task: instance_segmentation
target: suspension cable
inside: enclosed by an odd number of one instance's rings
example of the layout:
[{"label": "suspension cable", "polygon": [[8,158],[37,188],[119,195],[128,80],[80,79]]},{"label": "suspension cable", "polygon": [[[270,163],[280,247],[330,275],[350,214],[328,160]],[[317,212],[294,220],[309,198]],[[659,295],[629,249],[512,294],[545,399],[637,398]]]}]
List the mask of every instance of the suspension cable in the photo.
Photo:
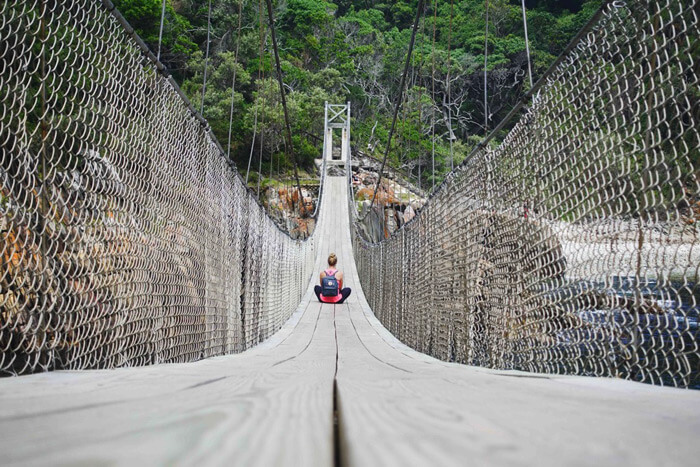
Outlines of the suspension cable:
[{"label": "suspension cable", "polygon": [[274,158],[274,155],[272,151],[271,150],[270,157],[270,162],[269,177],[270,183],[272,183],[273,177]]},{"label": "suspension cable", "polygon": [[260,101],[260,128],[258,162],[258,171],[256,193],[257,198],[260,199],[260,192],[262,173],[262,161],[264,150],[265,120],[265,107],[266,103],[265,90],[265,80],[266,76],[263,64],[265,53],[266,35],[264,35],[263,24],[263,19],[264,17],[262,0],[260,0],[259,3],[260,27],[259,36],[260,34],[260,47],[259,54],[260,60],[259,65],[259,69],[261,88],[261,96],[259,93],[258,97]]},{"label": "suspension cable", "polygon": [[202,96],[201,101],[200,114],[203,115],[207,80],[208,63],[210,47],[210,41],[211,19],[211,0],[209,0],[208,8],[207,25],[207,40],[203,80]]},{"label": "suspension cable", "polygon": [[452,119],[451,84],[451,45],[453,21],[454,10],[453,5],[453,0],[450,0],[450,16],[448,32],[447,78],[447,93],[449,137],[450,159],[450,168],[452,172],[454,169],[454,158],[453,141],[454,133],[452,127]]},{"label": "suspension cable", "polygon": [[531,89],[533,86],[533,79],[531,65],[531,61],[529,44],[528,33],[527,20],[526,11],[525,0],[521,0],[522,6],[522,11],[524,31],[526,50],[528,70],[529,80]]},{"label": "suspension cable", "polygon": [[[261,105],[260,109],[261,113],[260,117],[261,121],[260,122],[261,127],[260,131],[259,154],[258,178],[257,185],[257,196],[260,200],[260,191],[262,176],[262,161],[264,153],[265,120],[266,115],[265,110],[266,100],[265,93],[263,92]],[[264,68],[262,72],[262,78],[263,88],[264,90],[265,77],[265,73]],[[263,49],[260,53],[264,53]],[[264,43],[263,46],[264,49]]]},{"label": "suspension cable", "polygon": [[422,77],[423,65],[423,56],[425,44],[425,13],[426,5],[422,14],[423,20],[422,22],[419,36],[420,40],[420,50],[418,64],[418,74],[417,72],[419,87],[419,91],[417,104],[418,110],[418,139],[417,143],[418,159],[418,188],[421,192],[421,175],[422,147],[421,143],[423,134],[422,131],[422,115],[423,81]]},{"label": "suspension cable", "polygon": [[[417,145],[418,155],[418,187],[421,191],[421,172],[422,150],[420,142],[421,142],[423,134],[422,133],[422,104],[423,84],[421,72],[422,72],[422,67],[419,67],[418,79],[419,85],[418,108],[418,136],[419,140]],[[421,59],[422,62],[422,56]]]},{"label": "suspension cable", "polygon": [[232,127],[234,111],[235,91],[236,79],[238,64],[239,51],[241,30],[242,26],[242,12],[244,0],[240,0],[238,4],[238,26],[237,30],[235,51],[234,58],[234,66],[232,83],[231,98],[230,114],[228,136],[227,153],[227,157],[230,161],[230,155],[232,135]]},{"label": "suspension cable", "polygon": [[488,52],[488,43],[489,21],[489,0],[485,0],[486,4],[486,12],[485,35],[484,64],[484,127],[485,135],[488,135],[488,124],[489,118],[487,100],[487,74]]},{"label": "suspension cable", "polygon": [[164,27],[164,23],[166,8],[166,0],[162,0],[162,8],[160,22],[159,36],[158,43],[157,56],[157,60],[160,61],[161,53],[162,38],[163,34]]},{"label": "suspension cable", "polygon": [[431,73],[432,77],[432,100],[431,104],[432,110],[431,122],[432,128],[432,186],[431,193],[435,188],[435,156],[436,136],[435,128],[436,124],[435,119],[435,53],[436,33],[437,11],[437,0],[434,0],[433,30],[432,45],[431,49],[432,67]]},{"label": "suspension cable", "polygon": [[300,214],[304,216],[305,212],[296,159],[293,148],[291,130],[281,68],[277,43],[272,6],[271,0],[266,0],[269,20],[269,25],[271,33],[277,74],[278,81],[285,122],[287,149],[287,153],[292,161],[294,170],[294,176],[296,181],[300,206]]},{"label": "suspension cable", "polygon": [[256,105],[254,116],[254,128],[249,156],[248,164],[247,166],[245,182],[247,187],[249,176],[250,169],[255,146],[255,139],[257,135],[258,117],[258,108]]},{"label": "suspension cable", "polygon": [[264,136],[265,132],[264,119],[264,100],[263,102],[262,107],[261,124],[260,140],[259,153],[259,164],[258,169],[257,186],[256,195],[260,200],[260,192],[262,176],[262,162],[264,150]]},{"label": "suspension cable", "polygon": [[[399,129],[397,136],[397,147],[400,148],[399,153],[399,167],[403,167],[405,162],[403,148],[409,145],[406,138],[406,128],[408,104],[408,91],[403,101],[403,105],[401,111],[401,115]],[[415,71],[414,67],[411,67],[411,77],[406,86],[410,91],[415,75]]]},{"label": "suspension cable", "polygon": [[[264,49],[264,42],[266,42],[266,36],[264,35],[263,16],[263,11],[262,0],[259,0],[258,10],[259,30],[259,38],[260,46],[259,51],[257,84],[258,82],[258,101],[260,98],[260,94],[262,92],[262,72]],[[250,169],[255,148],[255,139],[257,135],[259,106],[255,105],[254,124],[254,129],[251,144],[247,169],[246,174],[246,188],[248,182]]]},{"label": "suspension cable", "polygon": [[[270,155],[270,162],[269,179],[271,183],[273,179],[274,152],[271,148]],[[263,111],[263,133],[264,135],[264,130],[265,114]],[[260,153],[262,158],[263,145],[261,141],[261,151]]]},{"label": "suspension cable", "polygon": [[[397,147],[399,148],[399,168],[406,166],[407,170],[410,164],[405,163],[412,149],[412,142],[410,136],[410,130],[407,126],[407,115],[408,111],[411,106],[410,94],[415,85],[415,67],[412,63],[411,68],[411,74],[408,82],[406,86],[407,87],[403,102],[402,115],[400,123],[402,130],[398,135]],[[387,223],[388,219],[388,213],[384,212],[383,220],[384,224],[383,231],[386,239],[390,234]],[[406,171],[408,181],[411,182],[412,170]],[[391,208],[395,209],[395,203],[392,198]],[[405,137],[408,131],[409,137]],[[410,190],[409,192],[409,203],[410,201]]]},{"label": "suspension cable", "polygon": [[398,112],[401,106],[406,81],[406,77],[408,73],[419,21],[423,11],[424,0],[419,0],[413,27],[405,64],[401,79],[395,107],[393,114],[392,122],[384,155],[373,194],[372,200],[368,209],[358,220],[363,221],[368,215],[375,202],[390,149],[393,135],[395,129]]}]

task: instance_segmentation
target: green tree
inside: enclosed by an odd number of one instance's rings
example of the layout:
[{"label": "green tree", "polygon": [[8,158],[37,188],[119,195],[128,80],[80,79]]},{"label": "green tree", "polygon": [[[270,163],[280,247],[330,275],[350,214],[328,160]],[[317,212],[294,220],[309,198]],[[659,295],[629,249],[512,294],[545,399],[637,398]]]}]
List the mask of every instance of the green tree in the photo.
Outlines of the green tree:
[{"label": "green tree", "polygon": [[[197,50],[197,46],[190,36],[191,24],[186,18],[175,11],[172,0],[167,0],[161,49],[161,60],[170,71],[180,72],[184,70],[192,54]],[[133,28],[154,52],[158,50],[158,44],[162,6],[162,0],[115,0],[114,4],[130,23]]]}]

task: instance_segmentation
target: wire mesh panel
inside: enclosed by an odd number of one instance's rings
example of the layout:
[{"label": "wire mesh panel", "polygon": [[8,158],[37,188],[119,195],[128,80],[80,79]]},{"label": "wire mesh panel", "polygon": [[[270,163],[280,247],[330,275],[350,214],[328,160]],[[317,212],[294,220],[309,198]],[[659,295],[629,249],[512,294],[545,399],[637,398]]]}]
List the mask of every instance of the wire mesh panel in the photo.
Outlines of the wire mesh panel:
[{"label": "wire mesh panel", "polygon": [[700,387],[699,311],[700,225],[700,94],[699,89],[700,33],[697,1],[637,1],[608,3],[593,25],[548,75],[512,130],[498,147],[480,147],[437,189],[420,215],[387,241],[370,245],[356,234],[354,244],[363,288],[378,318],[413,347],[443,359],[496,368],[615,377],[681,387]]},{"label": "wire mesh panel", "polygon": [[249,193],[237,173],[223,157],[220,148],[170,80],[166,79],[129,30],[109,10],[111,3],[86,0],[10,0],[0,4],[0,374],[18,374],[58,368],[100,368],[186,361],[242,350],[268,337],[293,312],[301,298],[302,286],[281,279],[309,280],[314,256],[313,241],[299,242],[280,232]]}]

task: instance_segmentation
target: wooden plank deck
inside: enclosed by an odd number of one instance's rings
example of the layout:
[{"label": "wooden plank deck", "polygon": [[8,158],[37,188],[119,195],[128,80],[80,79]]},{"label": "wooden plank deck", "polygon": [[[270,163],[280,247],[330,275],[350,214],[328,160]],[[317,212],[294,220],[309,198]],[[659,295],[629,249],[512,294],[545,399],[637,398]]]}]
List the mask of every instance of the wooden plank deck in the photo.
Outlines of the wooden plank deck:
[{"label": "wooden plank deck", "polygon": [[[669,389],[615,380],[499,372],[442,362],[416,352],[401,344],[375,319],[361,292],[350,245],[344,177],[328,177],[320,225],[318,270],[322,269],[328,251],[335,251],[353,294],[344,305],[318,305],[310,287],[298,310],[280,332],[261,345],[242,354],[209,359],[201,362],[103,371],[57,372],[0,380],[0,465],[88,464],[143,465],[279,465],[324,466],[336,464],[335,453],[342,465],[598,465],[603,464],[684,465],[697,463],[700,434],[700,392]],[[339,419],[337,444],[333,426],[334,384]]]},{"label": "wooden plank deck", "polygon": [[[340,451],[346,465],[361,466],[494,465],[685,465],[697,463],[700,428],[700,392],[665,388],[618,380],[497,371],[444,362],[414,351],[399,342],[375,318],[362,294],[358,293],[334,310],[339,353],[337,378],[339,415]],[[358,285],[358,279],[351,251],[348,225],[342,224],[337,229],[344,237],[337,251],[341,265],[346,264],[347,285]],[[347,223],[347,203],[337,205],[338,218]],[[331,198],[344,199],[339,190]]]},{"label": "wooden plank deck", "polygon": [[331,465],[333,453],[333,380],[335,369],[335,345],[332,320],[322,318],[320,305],[307,302],[296,326],[286,329],[288,336],[275,345],[234,356],[220,357],[201,362],[103,371],[57,372],[0,381],[0,465],[96,464],[143,465],[176,464],[283,465],[293,458],[298,465]]}]

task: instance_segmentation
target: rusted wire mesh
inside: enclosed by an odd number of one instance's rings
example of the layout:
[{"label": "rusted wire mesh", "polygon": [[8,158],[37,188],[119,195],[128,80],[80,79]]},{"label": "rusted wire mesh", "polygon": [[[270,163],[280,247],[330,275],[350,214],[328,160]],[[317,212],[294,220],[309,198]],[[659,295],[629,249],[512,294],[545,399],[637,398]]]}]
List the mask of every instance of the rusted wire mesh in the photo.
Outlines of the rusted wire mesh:
[{"label": "rusted wire mesh", "polygon": [[106,2],[86,0],[10,0],[0,4],[0,344],[0,374],[19,374],[51,369],[106,368],[164,362],[180,362],[247,349],[276,331],[297,306],[313,267],[314,241],[296,242],[277,229],[245,187],[205,125],[179,93],[177,87],[158,70],[154,59]]},{"label": "rusted wire mesh", "polygon": [[354,247],[363,289],[380,321],[409,346],[443,359],[494,368],[615,377],[679,387],[700,387],[699,300],[700,234],[700,93],[699,89],[700,35],[697,0],[644,1],[610,2],[589,29],[547,76],[514,127],[498,147],[479,147],[433,194],[419,216],[383,243],[370,244],[355,234]]}]

